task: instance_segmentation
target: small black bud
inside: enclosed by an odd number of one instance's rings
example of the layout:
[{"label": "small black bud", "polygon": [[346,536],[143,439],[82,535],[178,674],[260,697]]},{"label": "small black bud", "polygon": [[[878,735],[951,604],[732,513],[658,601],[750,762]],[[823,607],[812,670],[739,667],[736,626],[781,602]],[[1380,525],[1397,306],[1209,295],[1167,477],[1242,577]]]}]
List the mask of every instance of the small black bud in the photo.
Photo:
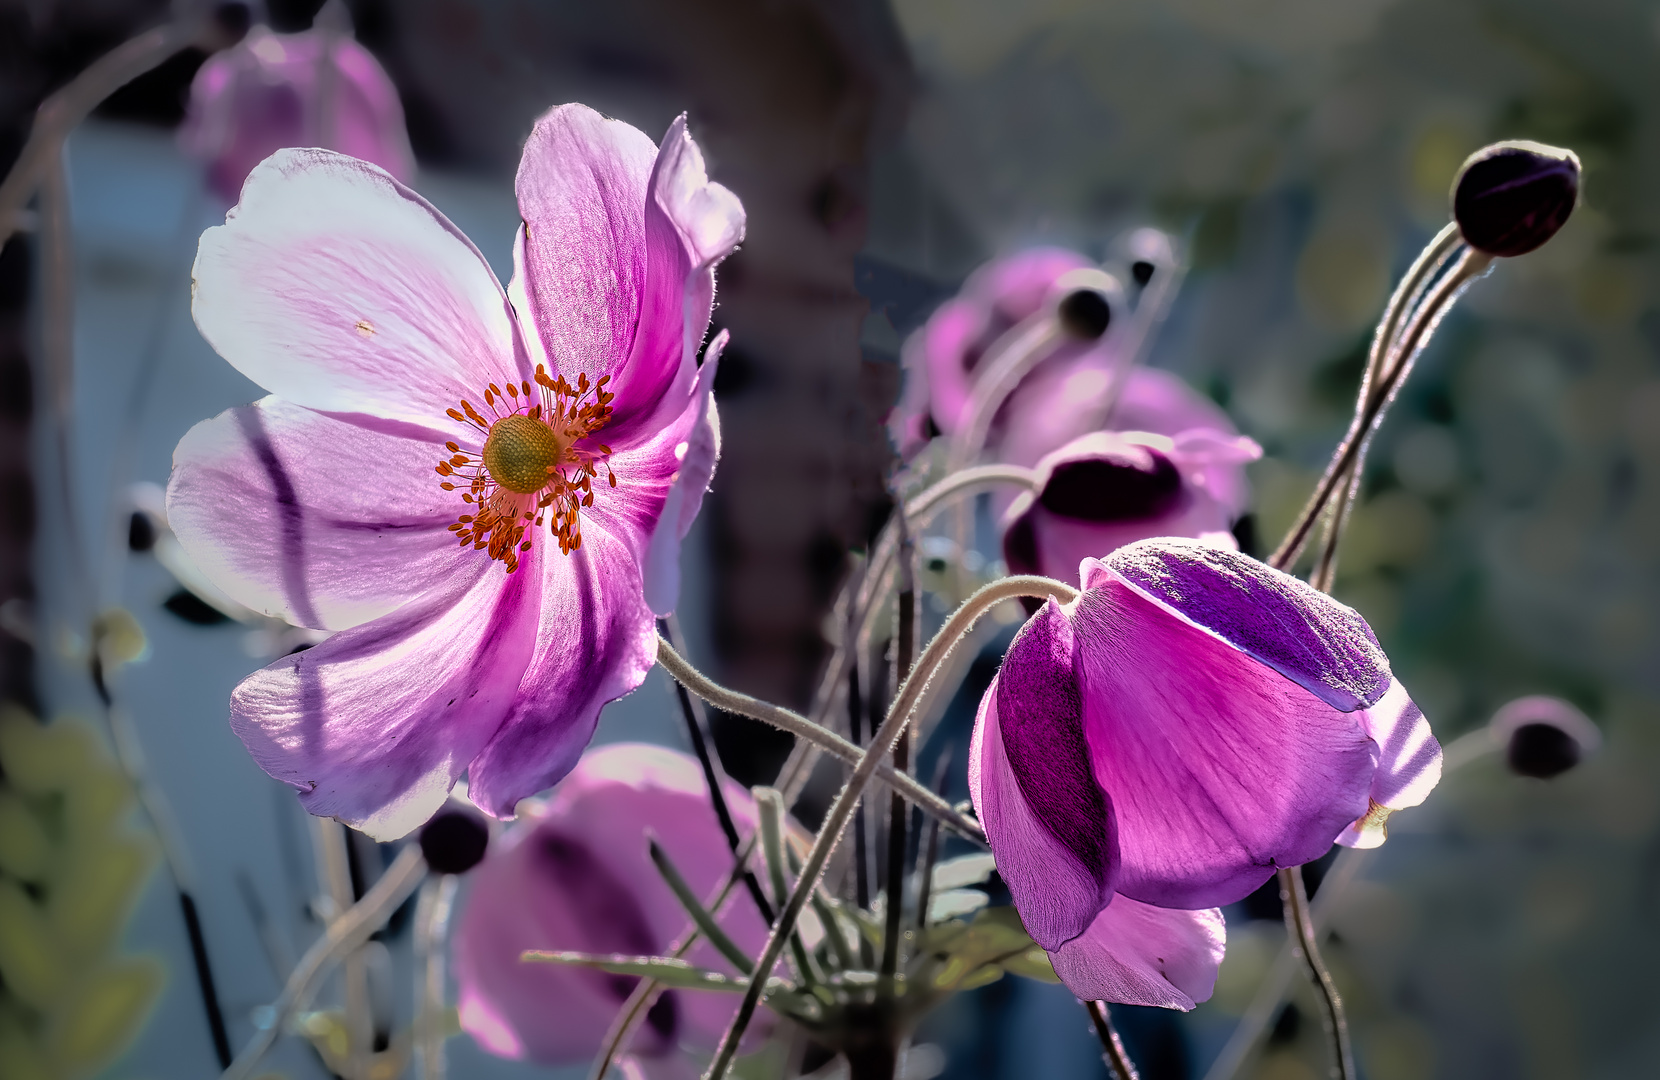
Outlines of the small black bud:
[{"label": "small black bud", "polygon": [[423,855],[432,871],[445,874],[461,874],[476,866],[484,857],[489,841],[489,828],[477,813],[462,809],[453,803],[441,810],[420,830],[419,841]]},{"label": "small black bud", "polygon": [[130,518],[128,536],[129,550],[136,552],[146,552],[153,548],[157,539],[157,532],[155,524],[149,515],[143,511],[134,511]]},{"label": "small black bud", "polygon": [[1077,288],[1068,293],[1060,300],[1057,310],[1059,321],[1068,334],[1082,340],[1094,340],[1100,338],[1109,327],[1112,317],[1111,305],[1106,295],[1098,289],[1088,288]]},{"label": "small black bud", "polygon": [[1512,770],[1520,775],[1546,779],[1554,777],[1574,767],[1582,758],[1581,746],[1573,737],[1561,728],[1549,723],[1536,722],[1521,725],[1513,731],[1506,749],[1506,760]]},{"label": "small black bud", "polygon": [[1152,262],[1144,260],[1137,260],[1131,264],[1131,276],[1138,286],[1144,287],[1151,281],[1155,274],[1156,268]]},{"label": "small black bud", "polygon": [[1474,248],[1492,256],[1511,257],[1533,251],[1549,240],[1568,219],[1577,203],[1581,168],[1577,156],[1571,151],[1529,141],[1509,141],[1493,144],[1468,157],[1455,178],[1452,191],[1453,215],[1465,240]]}]

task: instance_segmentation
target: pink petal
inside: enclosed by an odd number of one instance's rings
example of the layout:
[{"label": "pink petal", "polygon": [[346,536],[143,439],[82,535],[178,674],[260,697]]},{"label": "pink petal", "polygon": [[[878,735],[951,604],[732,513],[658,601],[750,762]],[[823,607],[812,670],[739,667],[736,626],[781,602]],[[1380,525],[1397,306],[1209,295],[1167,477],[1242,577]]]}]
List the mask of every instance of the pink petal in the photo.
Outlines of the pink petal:
[{"label": "pink petal", "polygon": [[442,442],[461,430],[445,414],[463,397],[476,400],[490,381],[529,377],[516,355],[516,329],[505,295],[477,248],[430,204],[374,166],[327,150],[280,150],[254,170],[224,225],[203,233],[194,270],[193,312],[200,332],[224,358],[259,385],[293,403],[371,425],[402,424]]},{"label": "pink petal", "polygon": [[442,804],[455,780],[496,732],[512,705],[535,640],[540,546],[526,555],[514,575],[477,552],[440,586],[390,614],[333,636],[311,649],[284,658],[245,679],[231,695],[231,722],[257,763],[273,777],[299,789],[302,802],[313,815],[336,817],[379,839],[396,839],[422,823]]},{"label": "pink petal", "polygon": [[1389,690],[1379,702],[1359,714],[1367,733],[1377,747],[1378,763],[1369,794],[1371,809],[1337,839],[1347,846],[1368,848],[1380,845],[1386,837],[1388,812],[1421,804],[1441,779],[1443,753],[1424,716],[1398,681],[1392,681]]},{"label": "pink petal", "polygon": [[1038,943],[1051,950],[1084,931],[1110,896],[1116,851],[1113,808],[1090,772],[1089,749],[1083,738],[1078,691],[1073,679],[1073,630],[1059,607],[1051,600],[1020,632],[982,700],[971,744],[969,788],[997,861],[998,871],[1009,887],[1026,927]]},{"label": "pink petal", "polygon": [[1301,864],[1324,853],[1341,830],[1365,811],[1377,751],[1356,716],[1338,711],[1280,673],[1160,607],[1118,580],[1085,574],[1088,588],[1076,603],[1077,669],[1095,775],[1112,800],[1118,824],[1120,893],[1159,906],[1197,908],[1234,902],[1268,879],[1275,867]]},{"label": "pink petal", "polygon": [[1211,996],[1225,949],[1225,926],[1219,909],[1184,910],[1154,907],[1117,894],[1083,934],[1050,953],[1053,966],[1064,983],[1081,999],[1189,1010]]},{"label": "pink petal", "polygon": [[474,553],[458,551],[448,527],[459,511],[456,495],[441,490],[432,468],[444,451],[433,443],[378,433],[270,397],[195,425],[176,448],[168,501],[169,523],[197,566],[233,599],[254,610],[314,629],[340,630],[380,617],[477,559]]},{"label": "pink petal", "polygon": [[[656,661],[655,616],[644,601],[642,575],[634,544],[602,526],[598,515],[583,514],[582,547],[564,556],[544,533],[534,545],[541,558],[541,606],[534,650],[505,720],[471,763],[468,793],[481,808],[498,817],[512,817],[518,801],[554,785],[570,771],[591,739],[602,706],[638,688]],[[614,488],[598,492],[595,501],[616,495]]]},{"label": "pink petal", "polygon": [[711,481],[720,452],[720,430],[718,412],[711,392],[720,354],[728,339],[725,330],[708,346],[685,417],[672,426],[678,431],[689,427],[686,437],[673,445],[678,464],[665,504],[651,537],[645,560],[645,596],[652,610],[660,616],[673,611],[678,599],[680,584],[679,548],[696,518]]}]

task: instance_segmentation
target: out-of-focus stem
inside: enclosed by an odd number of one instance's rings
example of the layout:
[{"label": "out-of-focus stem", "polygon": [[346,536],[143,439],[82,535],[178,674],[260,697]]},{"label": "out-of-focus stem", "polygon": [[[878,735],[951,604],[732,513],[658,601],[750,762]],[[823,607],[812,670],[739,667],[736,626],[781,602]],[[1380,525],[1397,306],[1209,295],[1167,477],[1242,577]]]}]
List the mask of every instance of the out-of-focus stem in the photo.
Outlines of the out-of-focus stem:
[{"label": "out-of-focus stem", "polygon": [[993,420],[1004,401],[1040,361],[1048,355],[1064,331],[1052,311],[1045,309],[1023,321],[994,342],[981,362],[984,372],[975,382],[962,424],[952,438],[947,459],[952,472],[966,467],[983,449]]},{"label": "out-of-focus stem", "polygon": [[1354,1080],[1356,1075],[1345,1015],[1340,996],[1320,954],[1317,933],[1309,908],[1301,867],[1287,867],[1277,871],[1288,936],[1293,945],[1293,953],[1302,960],[1307,974],[1314,983],[1323,1006],[1322,1019],[1333,1048],[1329,1074],[1335,1080]]},{"label": "out-of-focus stem", "polygon": [[332,921],[323,936],[308,949],[291,975],[273,1008],[270,1026],[260,1029],[222,1076],[221,1080],[246,1080],[277,1038],[288,1029],[296,1013],[308,1004],[324,978],[346,953],[359,948],[409,894],[419,885],[427,870],[418,845],[407,845],[363,899]]},{"label": "out-of-focus stem", "polygon": [[[886,993],[897,996],[899,989],[896,982],[900,962],[904,920],[904,887],[909,811],[905,802],[897,793],[890,797],[886,880],[887,902],[879,987]],[[914,541],[905,521],[901,518],[898,572],[899,584],[895,656],[895,676],[901,684],[908,678],[915,662],[917,619],[916,555]],[[909,767],[911,733],[907,725],[894,745],[892,759],[895,772],[904,773]]]},{"label": "out-of-focus stem", "polygon": [[[685,661],[666,640],[659,639],[658,660],[669,673],[692,692],[718,708],[766,722],[811,742],[849,764],[859,765],[864,756],[859,747],[792,711],[719,686]],[[940,818],[965,837],[984,842],[984,834],[978,825],[914,779],[883,764],[877,770],[877,777],[927,812]]]},{"label": "out-of-focus stem", "polygon": [[1139,1075],[1128,1055],[1116,1030],[1112,1025],[1107,1004],[1103,1001],[1090,1001],[1085,1003],[1086,1008],[1102,1046],[1104,1058],[1115,1076],[1115,1080],[1139,1080]]},{"label": "out-of-focus stem", "polygon": [[419,1080],[444,1080],[447,1071],[444,1045],[446,1034],[445,946],[449,921],[459,882],[457,874],[432,875],[421,887],[414,917],[414,952],[417,965],[413,1041]]},{"label": "out-of-focus stem", "polygon": [[[328,925],[332,928],[333,923],[353,907],[355,899],[350,870],[349,836],[346,826],[334,820],[314,817],[312,821],[321,884],[326,888],[330,903]],[[345,1026],[348,1038],[348,1067],[352,1073],[350,1080],[360,1080],[372,1040],[372,1022],[370,1010],[367,966],[356,948],[345,956],[344,983]]]},{"label": "out-of-focus stem", "polygon": [[[801,912],[823,874],[827,862],[843,832],[853,809],[878,769],[882,757],[889,753],[903,728],[924,703],[933,673],[978,618],[1006,599],[1022,596],[1053,597],[1069,603],[1078,592],[1060,581],[1020,575],[993,582],[972,595],[947,620],[898,691],[884,721],[831,806],[803,865],[796,886],[773,928],[755,968],[762,974],[772,971]],[[743,1034],[765,990],[766,979],[758,977],[750,982],[738,1011],[722,1039],[705,1080],[719,1080],[727,1074]]]}]

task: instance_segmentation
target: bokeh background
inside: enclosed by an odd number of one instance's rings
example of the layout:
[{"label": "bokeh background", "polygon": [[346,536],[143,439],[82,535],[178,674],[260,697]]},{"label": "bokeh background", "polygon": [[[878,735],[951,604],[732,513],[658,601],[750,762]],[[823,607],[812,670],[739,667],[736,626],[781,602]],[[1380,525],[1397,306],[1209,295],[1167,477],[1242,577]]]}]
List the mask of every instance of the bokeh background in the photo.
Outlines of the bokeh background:
[{"label": "bokeh background", "polygon": [[[415,182],[509,274],[513,164],[534,116],[553,103],[579,99],[655,134],[686,110],[715,175],[749,208],[749,240],[722,269],[718,321],[734,333],[719,385],[726,454],[688,559],[686,619],[694,657],[741,689],[799,705],[822,657],[822,621],[846,560],[886,512],[884,414],[899,392],[899,344],[978,263],[1038,242],[1104,255],[1123,230],[1152,222],[1182,238],[1192,270],[1150,358],[1213,396],[1268,453],[1254,469],[1256,535],[1271,548],[1346,423],[1368,336],[1393,280],[1446,218],[1446,187],[1463,156],[1493,138],[1530,137],[1574,148],[1585,162],[1584,203],[1555,241],[1477,282],[1428,353],[1377,440],[1335,591],[1367,616],[1444,741],[1480,725],[1506,699],[1543,691],[1573,700],[1604,728],[1604,752],[1556,781],[1526,780],[1485,759],[1449,778],[1424,808],[1402,816],[1337,908],[1331,955],[1367,1078],[1648,1077],[1660,1069],[1660,602],[1660,7],[1647,0],[617,0],[601,5],[531,0],[361,0],[348,4],[358,35],[396,81],[421,169]],[[224,722],[227,691],[271,646],[240,626],[192,623],[154,559],[124,553],[128,482],[165,482],[172,445],[193,422],[258,394],[195,336],[187,309],[193,238],[223,212],[173,138],[200,53],[187,53],[118,93],[70,143],[77,379],[72,503],[97,553],[66,559],[39,380],[40,250],[26,235],[0,255],[0,608],[4,695],[41,713],[96,712],[68,615],[84,587],[133,612],[149,645],[118,686],[187,840],[234,1044],[252,1032],[252,1010],[276,996],[281,954],[316,935],[304,905],[315,890],[301,812],[249,762]],[[1007,980],[963,998],[925,1029],[929,1066],[962,1077],[1104,1076],[1081,1013],[1062,990]],[[0,162],[15,156],[37,102],[100,53],[167,14],[148,0],[0,1]],[[1124,1019],[1148,1080],[1203,1076],[1283,937],[1272,896],[1230,909],[1230,952],[1215,999],[1186,1017],[1135,1011]],[[212,1076],[213,1060],[171,888],[155,873],[125,928],[122,949],[159,958],[167,977],[152,1017],[111,1077]],[[1324,1075],[1317,1021],[1293,1003],[1246,1074],[1284,1080]],[[657,680],[606,713],[601,738],[678,739],[668,691]],[[735,775],[766,780],[783,747],[770,733],[730,720],[717,734]],[[535,1076],[480,1054],[464,1037],[450,1042],[454,1076]],[[292,1078],[325,1075],[304,1046],[290,1042],[271,1064]],[[277,29],[305,29],[316,2],[269,3]],[[407,964],[407,933],[389,940],[389,963]]]}]

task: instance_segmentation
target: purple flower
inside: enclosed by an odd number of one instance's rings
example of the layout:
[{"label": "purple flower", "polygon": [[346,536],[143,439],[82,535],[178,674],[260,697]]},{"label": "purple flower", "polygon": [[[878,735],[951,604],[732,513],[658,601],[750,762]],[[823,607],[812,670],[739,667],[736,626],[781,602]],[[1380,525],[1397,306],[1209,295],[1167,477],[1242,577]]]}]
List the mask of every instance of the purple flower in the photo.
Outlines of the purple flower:
[{"label": "purple flower", "polygon": [[1380,843],[1389,811],[1420,803],[1440,778],[1441,751],[1422,715],[1391,674],[1387,659],[1361,616],[1304,583],[1231,550],[1170,538],[1142,541],[1083,565],[1084,592],[1070,605],[1049,602],[1017,635],[981,704],[971,752],[970,789],[999,866],[1029,933],[1053,956],[1057,972],[1079,996],[1185,1008],[1209,995],[1222,948],[1222,925],[1211,907],[1241,899],[1281,868],[1317,859],[1335,840],[1358,847]]},{"label": "purple flower", "polygon": [[185,124],[179,134],[185,151],[207,163],[209,186],[228,201],[235,201],[244,181],[257,164],[281,148],[316,146],[336,150],[379,166],[398,180],[408,182],[415,168],[397,91],[374,57],[348,36],[319,30],[283,35],[257,25],[236,45],[211,56],[198,71],[191,88]]},{"label": "purple flower", "polygon": [[1236,513],[1209,489],[1210,480],[1220,469],[1259,457],[1261,448],[1245,437],[1228,438],[1210,427],[1187,430],[1174,439],[1145,432],[1097,432],[1074,440],[1038,462],[1038,490],[1020,495],[1004,516],[1003,553],[1011,574],[1040,574],[1079,585],[1079,566],[1085,558],[1104,556],[1120,546],[1153,536],[1187,536],[1232,549],[1238,547],[1230,529]]},{"label": "purple flower", "polygon": [[744,217],[735,196],[707,180],[701,156],[679,118],[657,148],[637,129],[573,104],[544,115],[529,138],[516,182],[522,217],[513,283],[505,293],[477,249],[431,205],[374,166],[324,150],[282,150],[255,170],[225,225],[204,233],[194,271],[194,318],[218,352],[273,395],[198,425],[178,445],[167,511],[181,543],[218,588],[247,607],[336,635],[248,677],[232,694],[232,725],[263,769],[297,789],[311,813],[337,817],[380,838],[402,835],[428,818],[464,770],[475,802],[497,817],[566,774],[590,738],[601,706],[639,686],[655,659],[654,614],[671,610],[678,588],[677,548],[699,508],[718,454],[718,426],[710,393],[720,342],[699,368],[695,356],[712,311],[713,265],[741,239]]},{"label": "purple flower", "polygon": [[[455,940],[461,1026],[492,1054],[552,1065],[588,1061],[599,1051],[605,1033],[636,980],[573,966],[522,962],[521,954],[532,949],[659,956],[687,929],[690,920],[650,860],[646,834],[653,834],[694,890],[707,898],[733,863],[696,760],[674,750],[642,744],[615,744],[590,751],[544,803],[530,805],[474,872]],[[662,994],[635,1038],[634,1052],[646,1058],[672,1058],[680,1044],[711,1050],[739,1005],[737,995],[671,991]],[[764,944],[768,929],[741,888],[718,918],[738,946],[755,956]],[[728,783],[725,794],[740,832],[756,828],[756,806],[747,791]],[[686,958],[696,965],[727,971],[729,967],[707,943],[700,942]],[[671,1071],[673,1061],[662,1061],[656,1072]]]}]

